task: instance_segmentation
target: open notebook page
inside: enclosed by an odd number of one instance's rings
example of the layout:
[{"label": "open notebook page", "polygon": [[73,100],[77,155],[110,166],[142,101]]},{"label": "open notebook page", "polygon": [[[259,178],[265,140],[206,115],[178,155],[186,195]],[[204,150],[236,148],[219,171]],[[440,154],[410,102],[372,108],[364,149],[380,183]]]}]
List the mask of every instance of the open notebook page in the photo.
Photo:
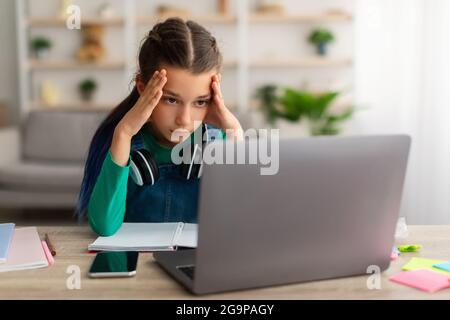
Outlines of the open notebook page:
[{"label": "open notebook page", "polygon": [[173,250],[173,240],[179,223],[124,223],[114,236],[106,237],[100,237],[93,243],[88,246],[89,250],[108,251],[148,251]]}]

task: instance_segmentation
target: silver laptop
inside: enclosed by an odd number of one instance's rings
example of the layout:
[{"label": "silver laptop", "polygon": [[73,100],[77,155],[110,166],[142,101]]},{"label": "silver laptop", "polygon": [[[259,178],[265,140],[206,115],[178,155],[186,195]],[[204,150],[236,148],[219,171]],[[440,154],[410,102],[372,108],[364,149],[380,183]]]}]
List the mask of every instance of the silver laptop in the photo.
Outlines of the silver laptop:
[{"label": "silver laptop", "polygon": [[332,137],[280,140],[279,167],[278,175],[260,175],[260,165],[204,165],[200,191],[198,219],[199,224],[198,245],[196,249],[154,253],[154,258],[166,271],[193,293],[204,294],[366,274],[368,267],[375,265],[384,270],[388,268],[399,211],[410,146],[410,137],[401,135],[385,136]]}]

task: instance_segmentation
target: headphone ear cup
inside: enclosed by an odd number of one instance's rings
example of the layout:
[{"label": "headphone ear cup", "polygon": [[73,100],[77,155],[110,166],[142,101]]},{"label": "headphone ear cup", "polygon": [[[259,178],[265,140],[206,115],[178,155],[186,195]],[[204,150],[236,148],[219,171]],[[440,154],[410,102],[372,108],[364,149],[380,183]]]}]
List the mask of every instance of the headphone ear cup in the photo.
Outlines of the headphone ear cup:
[{"label": "headphone ear cup", "polygon": [[131,156],[132,160],[131,169],[132,169],[131,173],[132,177],[136,184],[140,186],[147,185],[154,185],[158,181],[159,177],[159,169],[156,162],[149,151],[145,149],[140,149],[132,152]]}]

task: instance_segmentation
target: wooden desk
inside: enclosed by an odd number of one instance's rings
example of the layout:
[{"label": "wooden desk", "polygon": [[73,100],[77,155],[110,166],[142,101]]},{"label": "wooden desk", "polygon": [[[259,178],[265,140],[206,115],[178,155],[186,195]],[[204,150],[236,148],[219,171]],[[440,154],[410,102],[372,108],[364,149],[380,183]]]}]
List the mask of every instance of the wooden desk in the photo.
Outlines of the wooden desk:
[{"label": "wooden desk", "polygon": [[[38,227],[42,239],[47,232],[57,251],[56,262],[54,266],[48,268],[4,273],[0,273],[0,300],[5,299],[194,299],[198,297],[192,295],[165,273],[154,261],[151,253],[145,253],[140,255],[137,275],[133,278],[111,279],[90,279],[87,273],[95,255],[86,252],[87,245],[94,240],[95,236],[88,227]],[[410,237],[406,242],[422,244],[424,249],[419,253],[402,254],[398,260],[393,262],[388,270],[382,274],[381,290],[368,290],[366,284],[368,276],[362,276],[298,284],[204,296],[199,298],[206,299],[450,299],[450,289],[431,294],[390,282],[388,277],[400,271],[401,267],[412,257],[421,257],[450,260],[450,226],[409,226]],[[78,265],[81,270],[81,290],[69,290],[66,286],[66,281],[69,276],[66,271],[70,265]]]}]

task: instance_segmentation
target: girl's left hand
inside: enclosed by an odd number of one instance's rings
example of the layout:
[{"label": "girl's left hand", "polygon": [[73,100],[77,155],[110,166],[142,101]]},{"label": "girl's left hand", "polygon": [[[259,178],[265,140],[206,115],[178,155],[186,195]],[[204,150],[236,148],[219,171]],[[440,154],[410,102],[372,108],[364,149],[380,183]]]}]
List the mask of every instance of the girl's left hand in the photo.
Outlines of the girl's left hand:
[{"label": "girl's left hand", "polygon": [[233,137],[238,140],[242,140],[242,128],[238,120],[232,113],[225,105],[222,94],[220,86],[220,82],[221,78],[220,74],[212,76],[212,96],[210,105],[208,107],[208,111],[204,120],[204,122],[214,125],[216,127],[222,129],[225,133],[228,130],[226,129],[233,130]]}]

